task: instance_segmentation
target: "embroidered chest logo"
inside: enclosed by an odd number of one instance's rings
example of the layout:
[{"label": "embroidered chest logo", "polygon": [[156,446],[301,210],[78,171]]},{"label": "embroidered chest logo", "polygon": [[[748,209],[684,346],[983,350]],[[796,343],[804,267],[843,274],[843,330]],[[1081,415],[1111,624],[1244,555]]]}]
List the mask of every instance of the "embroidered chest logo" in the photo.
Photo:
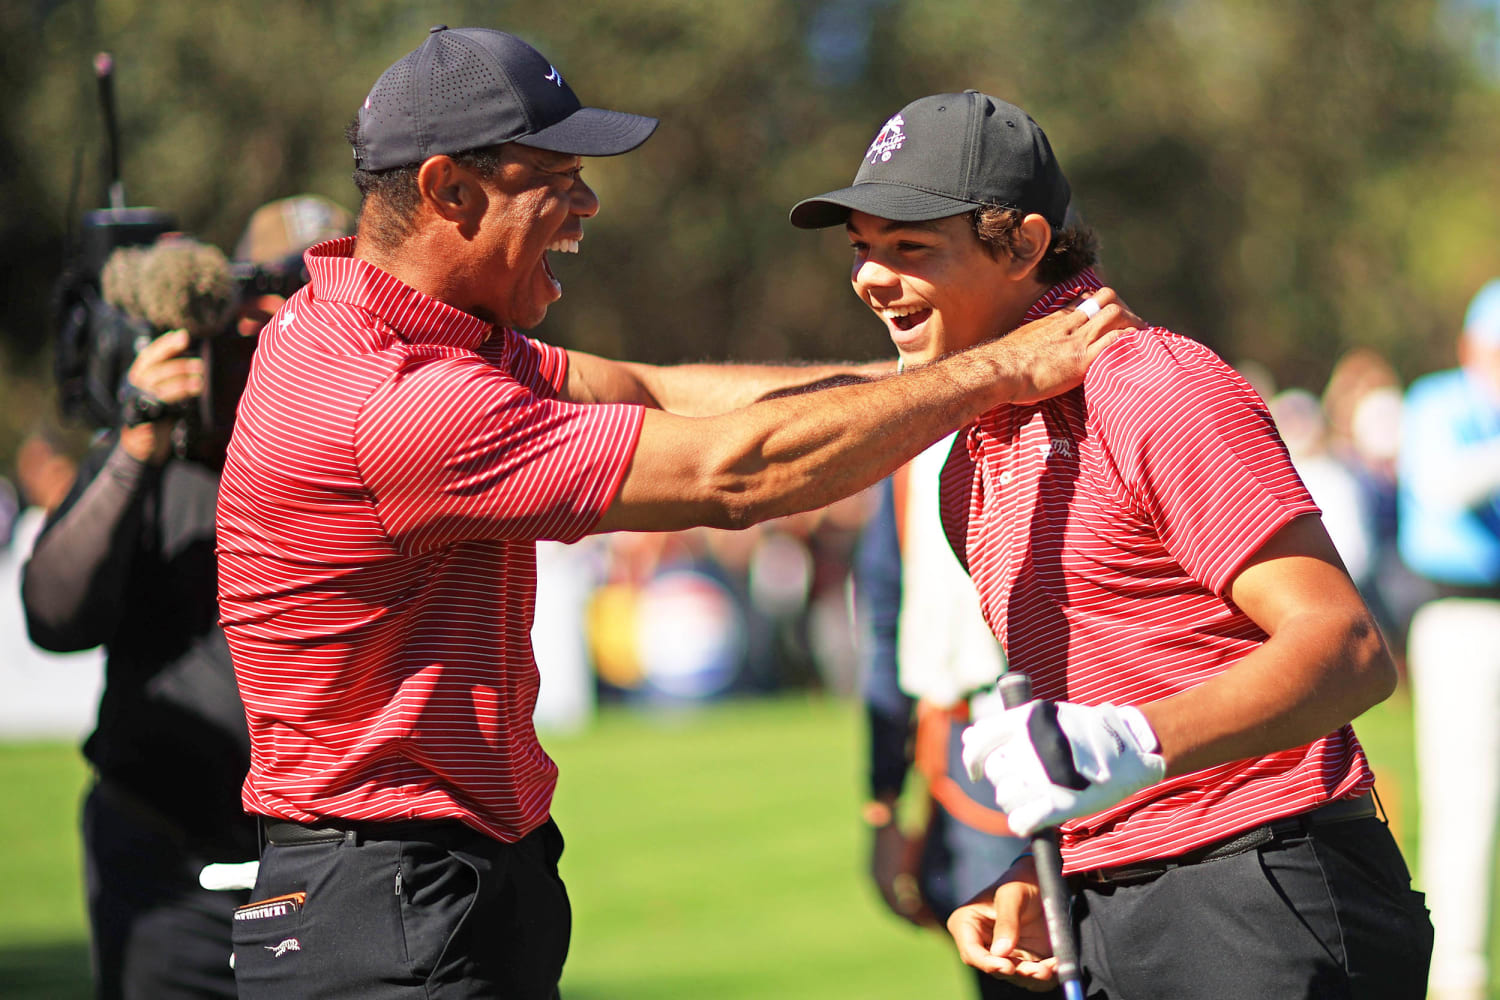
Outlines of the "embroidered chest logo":
[{"label": "embroidered chest logo", "polygon": [[873,165],[879,162],[888,162],[894,152],[901,149],[906,139],[904,131],[904,119],[898,113],[887,121],[867,150],[866,160]]},{"label": "embroidered chest logo", "polygon": [[1072,459],[1076,457],[1076,452],[1072,441],[1065,438],[1051,438],[1047,442],[1037,445],[1037,452],[1042,461],[1048,461],[1054,456],[1064,459]]},{"label": "embroidered chest logo", "polygon": [[301,951],[300,942],[295,938],[286,938],[278,944],[273,946],[263,946],[265,949],[273,952],[273,957],[279,958],[290,951]]}]

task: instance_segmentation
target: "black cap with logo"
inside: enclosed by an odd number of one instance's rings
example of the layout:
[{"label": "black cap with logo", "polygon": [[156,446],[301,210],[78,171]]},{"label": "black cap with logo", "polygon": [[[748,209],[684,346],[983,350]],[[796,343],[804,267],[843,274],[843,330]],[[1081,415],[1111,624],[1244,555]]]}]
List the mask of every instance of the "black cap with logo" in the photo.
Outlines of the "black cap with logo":
[{"label": "black cap with logo", "polygon": [[1043,130],[1020,108],[973,90],[924,97],[909,104],[886,122],[870,145],[851,186],[799,202],[790,212],[790,221],[799,228],[813,229],[843,224],[853,210],[896,221],[926,221],[965,213],[989,204],[1041,215],[1056,229],[1062,228],[1070,199],[1070,186],[1058,166]]},{"label": "black cap with logo", "polygon": [[377,81],[359,110],[359,141],[354,150],[357,168],[373,171],[420,163],[429,156],[456,153],[513,141],[545,150],[583,156],[606,156],[627,152],[643,143],[658,125],[655,118],[583,106],[557,69],[535,49],[515,36],[497,30],[474,28],[451,29],[442,25],[432,28],[423,44],[387,69]]}]

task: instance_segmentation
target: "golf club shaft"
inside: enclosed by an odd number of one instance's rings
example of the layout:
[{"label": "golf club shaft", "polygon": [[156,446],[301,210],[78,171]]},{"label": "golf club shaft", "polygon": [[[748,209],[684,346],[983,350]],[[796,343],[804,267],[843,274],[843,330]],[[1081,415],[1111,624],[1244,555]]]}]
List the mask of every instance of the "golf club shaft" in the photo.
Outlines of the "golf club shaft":
[{"label": "golf club shaft", "polygon": [[[1057,829],[1050,828],[1038,832],[1030,840],[1036,868],[1046,924],[1054,955],[1058,962],[1058,976],[1066,1000],[1084,1000],[1075,942],[1072,935],[1069,911],[1070,894],[1063,876]],[[998,689],[1005,708],[1017,707],[1032,700],[1030,679],[1024,673],[1006,673],[1000,678]]]}]

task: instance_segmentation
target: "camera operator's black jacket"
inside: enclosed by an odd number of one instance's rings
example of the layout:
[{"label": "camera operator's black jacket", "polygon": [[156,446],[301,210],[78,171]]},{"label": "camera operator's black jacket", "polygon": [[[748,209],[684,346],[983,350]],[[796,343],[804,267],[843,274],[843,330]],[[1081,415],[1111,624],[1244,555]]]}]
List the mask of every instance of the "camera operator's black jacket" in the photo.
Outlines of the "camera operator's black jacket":
[{"label": "camera operator's black jacket", "polygon": [[171,458],[160,468],[143,465],[115,446],[118,437],[111,433],[88,455],[65,502],[50,517],[23,572],[22,593],[30,636],[37,645],[59,652],[106,646],[106,673],[97,726],[83,747],[105,791],[155,825],[168,824],[189,852],[211,860],[247,860],[258,856],[255,827],[240,805],[240,789],[249,764],[248,734],[225,637],[218,624],[215,510],[219,473],[202,463]]}]

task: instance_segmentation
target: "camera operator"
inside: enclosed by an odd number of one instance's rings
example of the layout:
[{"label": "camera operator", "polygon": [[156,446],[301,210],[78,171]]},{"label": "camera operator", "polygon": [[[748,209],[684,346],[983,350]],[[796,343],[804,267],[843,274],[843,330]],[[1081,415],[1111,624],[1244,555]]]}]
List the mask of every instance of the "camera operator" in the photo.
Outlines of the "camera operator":
[{"label": "camera operator", "polygon": [[[240,788],[249,764],[249,742],[229,653],[218,619],[214,518],[222,455],[191,439],[195,404],[212,381],[211,362],[193,354],[203,330],[172,329],[151,339],[128,366],[118,425],[105,433],[81,465],[74,487],[48,520],[23,574],[22,593],[30,635],[37,646],[60,651],[106,646],[106,675],[96,728],[83,747],[95,777],[83,807],[82,830],[96,997],[235,997],[230,935],[233,910],[247,894],[204,890],[197,874],[205,863],[254,860],[258,855],[257,831],[240,805]],[[352,220],[336,206],[311,197],[274,202],[258,210],[247,233],[276,216],[282,239],[263,239],[235,268],[235,316],[221,315],[214,330],[221,338],[257,333],[277,304],[274,278],[290,286],[300,281],[300,249],[348,230]]]}]

